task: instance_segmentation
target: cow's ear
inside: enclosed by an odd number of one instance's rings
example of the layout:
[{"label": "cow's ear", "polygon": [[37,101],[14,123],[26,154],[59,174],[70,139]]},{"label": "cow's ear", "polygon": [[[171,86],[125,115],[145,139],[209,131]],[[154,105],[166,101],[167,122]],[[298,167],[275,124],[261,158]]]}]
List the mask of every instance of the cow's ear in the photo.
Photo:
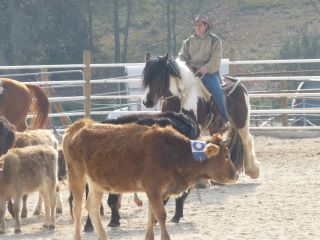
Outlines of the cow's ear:
[{"label": "cow's ear", "polygon": [[205,148],[205,150],[204,150],[207,157],[207,158],[211,158],[219,154],[220,148],[220,147],[214,144],[210,143],[208,143]]},{"label": "cow's ear", "polygon": [[146,63],[150,60],[151,56],[150,53],[146,53],[145,57],[145,61]]}]

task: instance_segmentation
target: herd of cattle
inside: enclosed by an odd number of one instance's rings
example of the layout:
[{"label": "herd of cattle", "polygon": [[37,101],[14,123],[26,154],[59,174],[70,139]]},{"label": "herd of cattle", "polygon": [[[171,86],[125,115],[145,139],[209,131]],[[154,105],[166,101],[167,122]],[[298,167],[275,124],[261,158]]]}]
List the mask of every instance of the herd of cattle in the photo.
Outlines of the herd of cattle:
[{"label": "herd of cattle", "polygon": [[[7,207],[11,215],[15,220],[15,233],[21,233],[20,216],[27,217],[26,201],[28,193],[39,192],[38,202],[34,214],[40,214],[43,200],[45,209],[45,219],[44,226],[49,229],[55,229],[55,214],[63,212],[58,181],[67,176],[71,196],[72,214],[74,222],[74,239],[81,239],[80,221],[83,195],[87,184],[89,191],[85,206],[89,213],[93,226],[100,240],[108,239],[103,228],[100,215],[100,207],[104,191],[112,193],[116,200],[113,204],[109,204],[112,208],[113,220],[119,221],[119,215],[116,205],[120,194],[129,193],[145,192],[149,200],[148,209],[148,221],[145,239],[149,240],[154,239],[153,229],[155,224],[159,224],[161,240],[170,240],[166,227],[166,213],[164,205],[170,196],[180,196],[185,193],[200,180],[212,180],[218,183],[233,183],[238,180],[239,172],[232,163],[227,145],[220,135],[215,135],[202,140],[205,144],[204,159],[196,160],[192,151],[192,139],[196,139],[199,135],[198,125],[191,119],[182,114],[168,113],[162,113],[158,115],[134,115],[116,120],[102,123],[97,123],[90,119],[82,119],[75,122],[66,130],[61,147],[51,130],[30,130],[23,132],[17,132],[14,127],[5,118],[0,118],[0,233],[6,233],[5,216]],[[24,204],[20,211],[21,199]]]}]

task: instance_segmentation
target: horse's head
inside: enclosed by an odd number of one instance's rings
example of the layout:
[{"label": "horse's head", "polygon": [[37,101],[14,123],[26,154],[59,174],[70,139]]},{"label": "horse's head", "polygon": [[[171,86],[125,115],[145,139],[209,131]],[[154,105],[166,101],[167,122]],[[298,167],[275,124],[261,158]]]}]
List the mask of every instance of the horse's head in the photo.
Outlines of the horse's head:
[{"label": "horse's head", "polygon": [[152,58],[147,53],[146,58],[146,63],[145,67],[143,71],[143,80],[142,84],[145,91],[145,96],[143,100],[143,104],[147,107],[154,107],[160,99],[160,98],[169,94],[169,88],[170,74],[168,66],[168,55]]}]

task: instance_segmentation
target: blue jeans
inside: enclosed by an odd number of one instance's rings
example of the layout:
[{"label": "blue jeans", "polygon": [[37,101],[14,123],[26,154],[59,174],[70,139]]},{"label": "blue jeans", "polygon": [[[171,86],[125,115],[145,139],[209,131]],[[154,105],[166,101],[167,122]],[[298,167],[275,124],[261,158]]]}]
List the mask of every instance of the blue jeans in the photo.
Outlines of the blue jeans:
[{"label": "blue jeans", "polygon": [[202,80],[204,84],[208,90],[210,92],[219,111],[222,115],[222,116],[225,121],[229,121],[229,118],[226,107],[224,91],[223,90],[221,87],[221,78],[219,73],[216,73],[212,74],[206,74]]}]

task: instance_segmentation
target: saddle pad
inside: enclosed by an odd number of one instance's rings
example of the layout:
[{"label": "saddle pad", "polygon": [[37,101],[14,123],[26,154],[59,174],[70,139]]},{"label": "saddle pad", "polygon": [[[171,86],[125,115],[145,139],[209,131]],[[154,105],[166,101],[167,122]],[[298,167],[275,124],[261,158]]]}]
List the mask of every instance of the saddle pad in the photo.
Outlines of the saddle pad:
[{"label": "saddle pad", "polygon": [[192,140],[190,140],[191,144],[191,148],[193,156],[195,161],[199,161],[199,162],[207,160],[207,157],[204,151],[204,150],[206,146],[206,142],[202,141]]}]

